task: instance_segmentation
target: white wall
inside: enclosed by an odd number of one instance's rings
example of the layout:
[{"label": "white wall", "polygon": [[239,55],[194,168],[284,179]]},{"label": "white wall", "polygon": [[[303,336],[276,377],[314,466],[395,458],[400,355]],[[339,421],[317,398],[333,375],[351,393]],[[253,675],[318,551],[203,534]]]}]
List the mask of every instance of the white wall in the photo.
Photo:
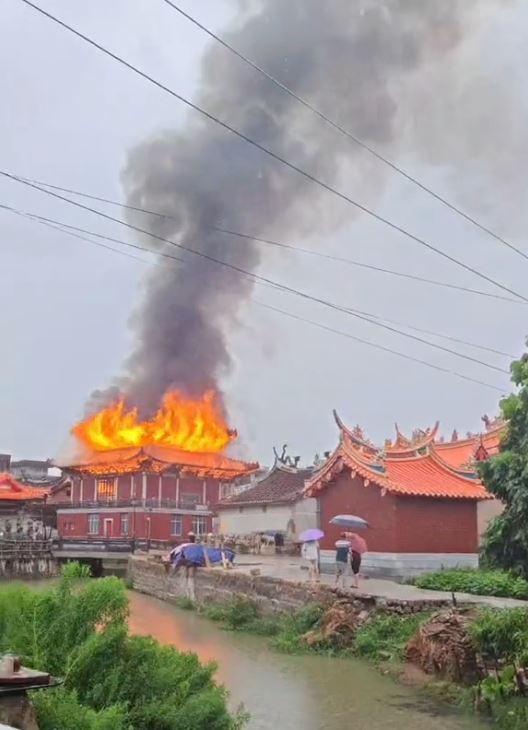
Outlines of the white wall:
[{"label": "white wall", "polygon": [[477,514],[478,528],[479,542],[482,542],[482,538],[487,528],[487,526],[490,520],[502,513],[504,506],[499,500],[494,499],[492,500],[488,500],[480,501],[477,506]]},{"label": "white wall", "polygon": [[303,499],[293,504],[285,505],[252,505],[242,506],[242,513],[238,507],[220,509],[218,521],[220,534],[236,534],[240,535],[269,530],[287,530],[291,519],[295,524],[295,533],[298,534],[305,529],[317,526],[317,501],[313,499]]}]

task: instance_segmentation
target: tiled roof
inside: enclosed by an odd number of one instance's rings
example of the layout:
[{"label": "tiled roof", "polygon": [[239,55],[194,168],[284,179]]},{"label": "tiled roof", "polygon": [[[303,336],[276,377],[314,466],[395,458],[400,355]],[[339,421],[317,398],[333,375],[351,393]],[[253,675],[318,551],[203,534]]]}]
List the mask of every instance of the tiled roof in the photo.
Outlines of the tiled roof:
[{"label": "tiled roof", "polygon": [[306,496],[314,496],[332,482],[345,467],[352,473],[361,476],[365,481],[366,486],[372,485],[382,489],[386,492],[402,496],[416,496],[436,498],[463,499],[489,499],[490,495],[478,480],[472,477],[458,473],[434,453],[434,449],[427,449],[426,453],[418,455],[379,458],[377,462],[365,456],[347,437],[342,434],[337,449],[320,470],[306,481]]},{"label": "tiled roof", "polygon": [[7,473],[0,473],[0,501],[33,501],[43,499],[45,495],[45,490],[39,490],[26,487],[15,479],[13,476]]},{"label": "tiled roof", "polygon": [[466,467],[471,469],[471,464],[478,449],[482,445],[489,456],[496,455],[499,451],[501,436],[504,430],[504,426],[502,424],[479,436],[477,435],[468,438],[455,441],[434,443],[434,449],[441,457],[446,462],[455,469]]},{"label": "tiled roof", "polygon": [[300,497],[304,491],[305,482],[313,473],[313,469],[304,469],[289,467],[281,464],[277,464],[252,487],[220,503],[219,509],[240,505],[263,504],[291,503]]},{"label": "tiled roof", "polygon": [[92,475],[115,474],[125,474],[145,470],[151,472],[160,473],[171,468],[175,468],[202,477],[212,477],[220,479],[229,479],[250,473],[258,468],[258,464],[247,463],[229,458],[217,453],[197,453],[159,446],[146,446],[142,448],[133,447],[87,454],[72,462],[59,464],[65,471],[75,471]]}]

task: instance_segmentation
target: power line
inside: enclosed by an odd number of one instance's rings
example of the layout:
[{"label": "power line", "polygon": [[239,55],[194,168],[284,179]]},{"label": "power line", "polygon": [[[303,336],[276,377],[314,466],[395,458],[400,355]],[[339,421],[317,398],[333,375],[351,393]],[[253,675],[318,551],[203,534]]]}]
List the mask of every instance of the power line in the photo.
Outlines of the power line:
[{"label": "power line", "polygon": [[[347,258],[261,237],[256,236],[219,226],[207,226],[208,230],[212,230],[242,239],[290,250],[297,253],[301,253],[378,272],[437,286],[522,305],[527,303],[516,298],[508,297],[503,295],[427,278],[405,272],[385,268]],[[96,195],[30,178],[17,175],[17,178],[51,189],[76,195],[88,199],[133,211],[169,220],[177,220],[174,216],[131,205]]]},{"label": "power line", "polygon": [[445,373],[476,383],[503,393],[503,389],[494,385],[464,375],[457,372],[429,362],[417,358],[373,342],[358,337],[351,334],[308,319],[267,304],[253,300],[260,306],[284,315],[296,320],[310,324],[320,329],[342,336],[403,358],[426,366]]},{"label": "power line", "polygon": [[410,182],[456,213],[479,229],[522,257],[528,260],[528,254],[518,248],[454,204],[434,191],[395,163],[384,156],[371,146],[333,120],[245,55],[239,51],[192,16],[170,0],[162,0],[168,5],[240,59],[269,80],[277,87],[286,93],[342,134],[350,139],[356,144],[401,175]]},{"label": "power line", "polygon": [[503,290],[527,302],[528,298],[469,265],[459,260],[377,213],[306,171],[251,138],[164,84],[92,39],[29,0],[19,0],[62,27],[160,89],[166,92],[203,116],[297,173],[308,180],[331,193],[377,220],[381,222],[431,251]]},{"label": "power line", "polygon": [[[251,300],[258,306],[308,324],[329,332],[396,356],[425,366],[435,370],[494,390],[503,393],[503,389],[495,385],[465,375],[453,370],[429,362],[388,347],[355,336],[350,333],[330,327],[257,300]],[[35,222],[45,225],[66,235],[72,236],[93,245],[99,246],[111,252],[131,258],[145,264],[152,264],[165,268],[163,264],[156,262],[149,262],[139,256],[107,246],[91,239],[68,230],[59,225],[54,225],[42,217],[38,217],[15,209],[5,205],[0,205],[0,208],[31,219]],[[187,263],[186,261],[173,256],[165,255],[179,262]],[[154,253],[146,248],[134,246],[134,248],[140,248],[149,253]],[[117,239],[107,238],[122,243]]]},{"label": "power line", "polygon": [[404,332],[392,326],[373,319],[361,313],[286,285],[280,284],[266,277],[249,271],[177,242],[163,237],[109,215],[103,212],[68,198],[50,190],[45,189],[0,170],[1,175],[21,184],[40,191],[49,196],[62,200],[82,209],[93,213],[101,217],[112,221],[143,234],[169,244],[214,263],[235,271],[256,281],[260,281],[280,288],[284,291],[307,300],[313,301],[334,310],[343,312],[358,319],[442,351],[502,373],[509,373],[504,369],[478,359],[424,339],[424,338]]},{"label": "power line", "polygon": [[[84,234],[138,250],[157,255],[183,263],[188,263],[188,260],[159,251],[154,251],[148,248],[77,226],[31,212],[19,210],[1,203],[0,208],[57,228]],[[352,314],[359,314],[371,319],[378,320],[407,328],[414,331],[440,338],[509,358],[515,359],[515,355],[487,346],[479,344],[434,331],[418,327],[360,310],[344,307],[343,310]],[[256,281],[256,285],[263,286],[282,291],[282,285],[277,283],[270,284]],[[109,248],[107,245],[102,247]]]}]

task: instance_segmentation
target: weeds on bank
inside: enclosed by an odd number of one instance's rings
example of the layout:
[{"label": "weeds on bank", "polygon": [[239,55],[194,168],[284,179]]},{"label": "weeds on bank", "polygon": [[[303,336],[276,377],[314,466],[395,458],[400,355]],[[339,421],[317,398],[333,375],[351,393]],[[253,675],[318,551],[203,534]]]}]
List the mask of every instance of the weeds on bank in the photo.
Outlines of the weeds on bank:
[{"label": "weeds on bank", "polygon": [[528,600],[528,581],[509,572],[500,570],[462,569],[445,569],[421,576],[414,581],[415,585],[421,588],[444,591],[468,593],[468,594],[515,598]]},{"label": "weeds on bank", "polygon": [[402,616],[382,614],[375,616],[361,627],[356,634],[354,648],[355,654],[375,661],[386,660],[399,660],[403,659],[406,645],[429,614],[422,613],[408,616]]},{"label": "weeds on bank", "polygon": [[[201,615],[219,624],[226,630],[249,633],[269,637],[273,648],[288,654],[314,653],[341,656],[360,656],[375,661],[401,659],[405,645],[421,623],[427,616],[423,614],[416,616],[391,616],[383,614],[375,616],[360,627],[349,645],[344,645],[333,637],[310,644],[305,641],[305,635],[319,628],[324,611],[320,605],[310,604],[292,613],[280,613],[269,616],[262,615],[256,603],[245,599],[235,599],[222,603],[213,603],[199,609]],[[191,608],[191,606],[178,604],[181,608]]]}]

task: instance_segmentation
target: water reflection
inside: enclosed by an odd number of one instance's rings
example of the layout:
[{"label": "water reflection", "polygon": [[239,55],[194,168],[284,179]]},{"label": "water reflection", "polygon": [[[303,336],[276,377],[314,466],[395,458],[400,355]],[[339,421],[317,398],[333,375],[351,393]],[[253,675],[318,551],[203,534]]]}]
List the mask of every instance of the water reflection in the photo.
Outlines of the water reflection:
[{"label": "water reflection", "polygon": [[412,690],[399,687],[390,679],[382,676],[363,662],[316,657],[285,656],[271,651],[263,639],[224,631],[192,613],[176,609],[162,601],[135,593],[130,593],[130,631],[137,634],[150,634],[163,643],[173,645],[182,650],[195,651],[202,661],[216,661],[218,665],[217,677],[230,690],[233,707],[242,702],[251,714],[250,730],[376,730],[480,730],[485,727],[474,719],[452,715],[439,715],[435,706],[419,698]]}]

